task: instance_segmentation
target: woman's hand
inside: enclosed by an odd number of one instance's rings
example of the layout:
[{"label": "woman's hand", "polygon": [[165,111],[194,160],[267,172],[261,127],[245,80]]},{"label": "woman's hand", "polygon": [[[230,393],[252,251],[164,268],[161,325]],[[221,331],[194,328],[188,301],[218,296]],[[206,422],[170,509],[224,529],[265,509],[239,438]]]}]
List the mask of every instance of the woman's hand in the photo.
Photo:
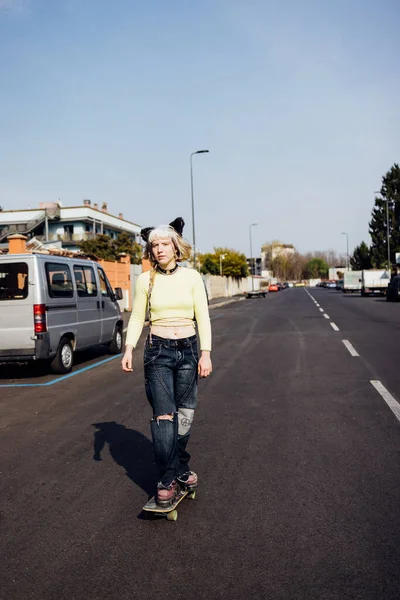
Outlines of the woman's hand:
[{"label": "woman's hand", "polygon": [[133,370],[133,347],[129,345],[128,344],[125,348],[125,352],[124,354],[121,362],[122,370],[126,372],[132,372]]},{"label": "woman's hand", "polygon": [[199,360],[198,367],[198,373],[201,378],[204,378],[209,376],[212,372],[212,364],[209,351],[202,351],[202,354]]}]

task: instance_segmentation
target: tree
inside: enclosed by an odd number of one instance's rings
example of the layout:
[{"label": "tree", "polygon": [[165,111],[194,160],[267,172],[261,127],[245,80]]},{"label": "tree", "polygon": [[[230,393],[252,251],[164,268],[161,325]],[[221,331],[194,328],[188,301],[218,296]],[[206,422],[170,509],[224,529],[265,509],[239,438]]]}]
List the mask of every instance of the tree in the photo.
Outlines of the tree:
[{"label": "tree", "polygon": [[204,274],[219,275],[220,271],[220,267],[218,263],[218,260],[215,254],[208,253],[200,256],[198,261],[201,263],[201,267],[200,271]]},{"label": "tree", "polygon": [[329,269],[329,265],[321,258],[313,258],[306,264],[305,271],[306,278],[310,278],[312,279],[324,277],[328,276]]},{"label": "tree", "polygon": [[114,243],[115,250],[117,257],[122,253],[126,253],[130,256],[132,264],[141,264],[142,258],[142,249],[140,243],[134,242],[132,236],[127,232],[120,232],[117,237]]},{"label": "tree", "polygon": [[370,269],[372,266],[370,249],[363,240],[360,245],[355,248],[353,254],[350,259],[350,263],[352,268],[356,270]]},{"label": "tree", "polygon": [[220,275],[220,258],[223,253],[224,257],[222,263],[222,270],[224,276],[236,278],[246,277],[248,274],[248,267],[245,255],[231,249],[223,248],[214,248],[214,253],[210,253],[200,256],[201,268],[201,273],[205,274]]},{"label": "tree", "polygon": [[371,249],[371,254],[372,264],[376,267],[383,267],[387,265],[387,255],[388,251],[387,242],[387,210],[388,208],[389,220],[390,264],[395,263],[395,254],[400,248],[400,167],[396,162],[387,173],[382,178],[382,183],[380,191],[380,197],[375,197],[375,204],[373,208],[371,220],[369,224],[369,232],[372,240]]},{"label": "tree", "polygon": [[141,247],[139,243],[134,242],[132,237],[126,232],[120,232],[115,240],[105,234],[100,234],[92,239],[86,240],[79,243],[80,250],[86,254],[95,256],[98,258],[111,261],[119,260],[121,254],[125,253],[129,255],[133,264],[141,264]]}]

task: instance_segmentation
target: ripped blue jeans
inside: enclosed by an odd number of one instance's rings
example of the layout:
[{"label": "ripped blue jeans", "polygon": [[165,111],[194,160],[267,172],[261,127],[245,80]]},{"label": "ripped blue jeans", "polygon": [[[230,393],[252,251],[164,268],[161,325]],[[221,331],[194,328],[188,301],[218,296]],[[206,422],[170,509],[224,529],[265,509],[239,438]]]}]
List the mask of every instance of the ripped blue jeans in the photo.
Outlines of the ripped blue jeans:
[{"label": "ripped blue jeans", "polygon": [[[144,366],[146,394],[153,411],[153,417],[150,424],[156,465],[159,470],[159,485],[166,488],[173,482],[175,478],[183,475],[190,470],[189,461],[191,457],[186,448],[188,443],[195,409],[197,405],[198,373],[198,352],[196,335],[186,338],[174,340],[152,335],[152,345],[147,337],[144,352]],[[173,415],[173,420],[157,419],[160,415]]]}]

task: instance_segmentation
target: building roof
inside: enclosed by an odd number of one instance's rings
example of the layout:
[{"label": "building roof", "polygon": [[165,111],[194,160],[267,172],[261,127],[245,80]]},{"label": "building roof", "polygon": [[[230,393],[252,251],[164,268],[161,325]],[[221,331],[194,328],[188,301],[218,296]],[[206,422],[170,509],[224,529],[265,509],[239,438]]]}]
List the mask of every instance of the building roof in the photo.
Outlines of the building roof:
[{"label": "building roof", "polygon": [[[114,229],[136,234],[140,232],[141,226],[123,218],[121,213],[117,216],[110,214],[107,210],[86,204],[78,206],[66,207],[61,206],[56,203],[50,204],[33,209],[14,210],[4,211],[0,211],[0,225],[5,226],[29,223],[33,225],[37,222],[44,220],[46,208],[48,210],[49,222],[58,222],[88,220],[103,224]],[[59,215],[55,218],[55,212]]]}]

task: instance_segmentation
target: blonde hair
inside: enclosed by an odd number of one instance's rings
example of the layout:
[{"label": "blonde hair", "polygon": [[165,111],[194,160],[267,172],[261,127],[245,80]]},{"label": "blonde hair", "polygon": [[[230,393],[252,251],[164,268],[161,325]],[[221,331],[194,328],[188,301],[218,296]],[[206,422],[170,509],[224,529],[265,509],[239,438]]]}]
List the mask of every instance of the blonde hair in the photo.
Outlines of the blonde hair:
[{"label": "blonde hair", "polygon": [[175,229],[168,225],[160,225],[150,232],[144,251],[144,258],[150,260],[151,265],[155,267],[157,263],[152,252],[152,242],[158,239],[169,239],[172,241],[175,251],[176,256],[175,258],[176,262],[184,262],[190,258],[192,249],[191,245],[183,238],[179,235]]}]

